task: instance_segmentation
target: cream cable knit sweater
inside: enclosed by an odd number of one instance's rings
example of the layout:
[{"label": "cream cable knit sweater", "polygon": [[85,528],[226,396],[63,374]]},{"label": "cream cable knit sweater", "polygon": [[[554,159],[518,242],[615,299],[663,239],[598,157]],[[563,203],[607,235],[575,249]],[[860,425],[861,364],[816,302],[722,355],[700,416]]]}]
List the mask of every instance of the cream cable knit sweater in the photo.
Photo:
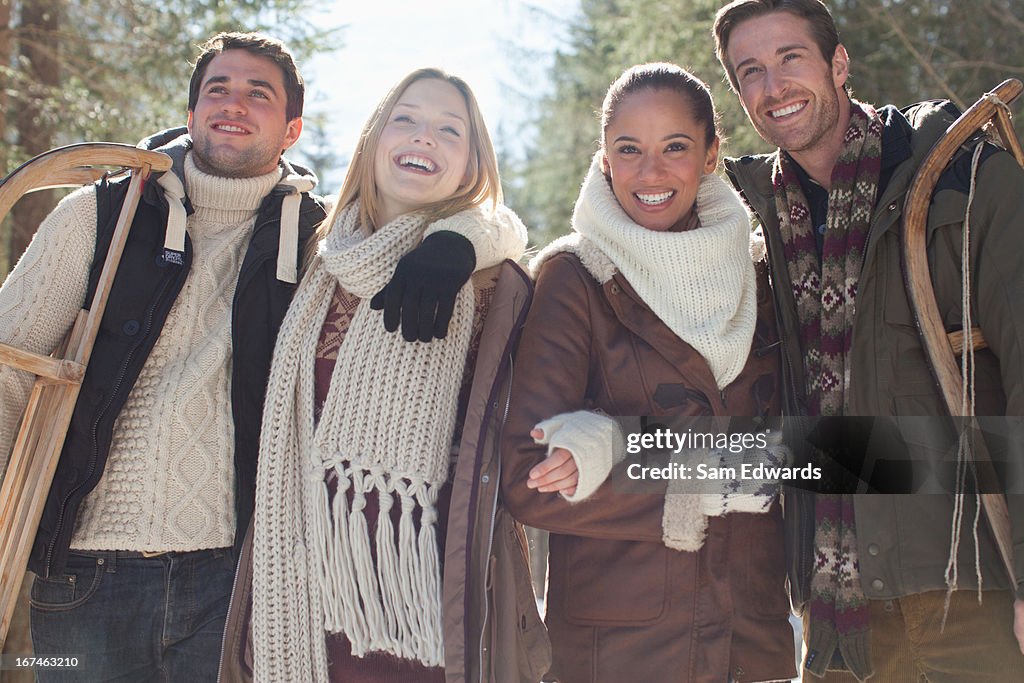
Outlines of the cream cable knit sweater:
[{"label": "cream cable knit sweater", "polygon": [[[280,171],[255,178],[229,179],[207,175],[196,169],[189,154],[185,167],[185,186],[195,210],[186,223],[194,253],[193,268],[114,427],[113,441],[102,480],[83,503],[71,546],[80,549],[120,549],[145,551],[192,550],[231,545],[234,531],[233,440],[230,394],[231,343],[230,316],[236,281],[260,203],[280,179]],[[0,292],[0,337],[4,342],[48,353],[69,329],[84,297],[95,236],[95,193],[89,187],[66,198],[42,225],[30,248]],[[31,382],[13,378],[13,372],[0,370],[0,390],[3,398],[0,442],[5,458]]]}]

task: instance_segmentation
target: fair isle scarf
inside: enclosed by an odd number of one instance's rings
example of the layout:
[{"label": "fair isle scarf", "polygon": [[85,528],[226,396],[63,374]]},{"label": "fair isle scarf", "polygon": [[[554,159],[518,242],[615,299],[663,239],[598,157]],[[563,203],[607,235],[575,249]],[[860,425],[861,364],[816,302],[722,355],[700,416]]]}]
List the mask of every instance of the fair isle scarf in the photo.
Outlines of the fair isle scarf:
[{"label": "fair isle scarf", "polygon": [[[459,292],[447,338],[426,343],[410,343],[384,329],[381,312],[370,309],[368,300],[388,282],[399,259],[419,243],[427,226],[423,217],[415,213],[402,216],[365,237],[359,227],[357,202],[343,209],[297,292],[278,335],[264,411],[255,515],[253,624],[257,680],[327,681],[324,631],[345,633],[356,657],[378,650],[431,666],[443,665],[440,568],[436,530],[438,492],[447,478],[459,390],[472,329],[475,299],[471,285]],[[361,300],[341,347],[319,422],[314,426],[314,359],[317,340],[335,288],[338,284]],[[363,511],[368,495],[378,496],[379,508],[373,545]],[[390,511],[394,503],[402,506],[398,530],[393,528]],[[337,477],[337,491],[331,501],[326,478]]]},{"label": "fair isle scarf", "polygon": [[[819,262],[810,212],[791,158],[780,150],[773,171],[773,184],[785,256],[797,309],[808,396],[809,415],[844,415],[848,411],[849,361],[858,284],[880,172],[882,122],[871,106],[851,100],[851,120],[843,140],[843,147],[832,171],[825,238]],[[811,581],[810,622],[806,668],[819,677],[825,674],[837,650],[848,669],[861,681],[872,674],[868,606],[860,581],[852,495],[816,495],[814,548],[815,558]]]},{"label": "fair isle scarf", "polygon": [[714,173],[703,175],[698,189],[695,209],[700,221],[700,228],[681,232],[661,232],[647,229],[633,222],[621,207],[602,171],[602,151],[594,157],[575,207],[572,222],[573,230],[594,245],[622,274],[644,302],[677,336],[692,346],[707,362],[721,390],[739,375],[747,360],[756,323],[756,273],[750,254],[750,221],[742,201],[727,183]]}]

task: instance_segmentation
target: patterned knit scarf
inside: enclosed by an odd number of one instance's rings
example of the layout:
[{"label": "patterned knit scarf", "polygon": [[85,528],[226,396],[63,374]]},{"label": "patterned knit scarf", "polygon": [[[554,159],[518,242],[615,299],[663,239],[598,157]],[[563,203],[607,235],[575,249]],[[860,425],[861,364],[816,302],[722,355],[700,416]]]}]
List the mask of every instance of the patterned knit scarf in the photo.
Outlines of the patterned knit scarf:
[{"label": "patterned knit scarf", "polygon": [[[366,237],[359,228],[356,202],[342,211],[292,303],[279,334],[266,397],[258,477],[254,551],[254,636],[258,680],[327,680],[323,630],[345,633],[356,656],[379,650],[434,666],[443,664],[440,575],[436,528],[438,491],[447,479],[458,397],[473,320],[473,287],[465,287],[459,294],[447,338],[424,344],[407,342],[383,329],[382,312],[369,309],[369,298],[389,280],[398,260],[421,240],[426,224],[417,214],[403,215]],[[313,427],[314,359],[317,340],[336,284],[362,299],[342,344],[319,422]],[[377,495],[379,510],[372,547],[363,510],[369,495]],[[331,501],[325,479],[330,472],[337,477],[338,490]],[[398,530],[393,527],[390,511],[393,503],[402,506]]]},{"label": "patterned knit scarf", "polygon": [[[810,211],[791,159],[780,151],[773,172],[773,185],[786,261],[796,303],[807,384],[809,415],[844,415],[848,409],[849,363],[858,281],[880,174],[882,122],[872,107],[851,100],[851,121],[843,140],[843,147],[833,169],[822,257],[819,264]],[[806,669],[822,677],[838,649],[846,666],[861,681],[872,674],[867,600],[860,584],[852,495],[818,495],[815,507],[815,559],[811,581],[810,628]]]}]

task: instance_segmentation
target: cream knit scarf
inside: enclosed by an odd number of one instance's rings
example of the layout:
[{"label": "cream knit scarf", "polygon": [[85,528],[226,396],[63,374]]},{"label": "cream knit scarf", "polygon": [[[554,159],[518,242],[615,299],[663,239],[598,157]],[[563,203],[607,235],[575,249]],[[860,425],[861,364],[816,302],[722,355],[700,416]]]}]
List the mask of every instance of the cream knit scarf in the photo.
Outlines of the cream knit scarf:
[{"label": "cream knit scarf", "polygon": [[[254,634],[257,680],[327,680],[323,630],[345,633],[356,656],[379,650],[434,666],[443,664],[439,560],[435,525],[437,493],[446,480],[460,384],[471,334],[474,306],[473,287],[460,291],[447,338],[426,343],[410,343],[384,329],[381,312],[369,309],[369,299],[388,282],[400,257],[418,244],[427,225],[421,215],[405,214],[366,237],[359,228],[357,202],[342,211],[293,300],[278,336],[265,404],[256,500],[254,559]],[[336,284],[362,299],[342,344],[319,423],[313,426],[313,372],[316,343]],[[367,495],[377,495],[380,504],[372,550],[364,511]],[[331,502],[325,478],[336,474],[339,487]],[[396,501],[402,508],[397,533],[389,512]]]},{"label": "cream knit scarf", "polygon": [[631,221],[615,197],[601,168],[602,152],[597,152],[583,185],[573,213],[573,229],[596,246],[615,266],[654,313],[679,337],[691,345],[706,359],[720,390],[737,377],[747,361],[756,323],[756,274],[750,255],[750,225],[748,215],[738,195],[714,173],[703,176],[696,196],[696,209],[700,219],[700,228],[683,232],[660,232],[647,229]]}]

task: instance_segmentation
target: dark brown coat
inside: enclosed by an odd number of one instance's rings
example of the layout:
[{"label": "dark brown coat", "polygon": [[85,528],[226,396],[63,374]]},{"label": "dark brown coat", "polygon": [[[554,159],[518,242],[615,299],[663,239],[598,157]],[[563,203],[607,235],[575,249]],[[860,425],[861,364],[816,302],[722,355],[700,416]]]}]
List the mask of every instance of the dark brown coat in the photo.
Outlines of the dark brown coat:
[{"label": "dark brown coat", "polygon": [[768,514],[735,514],[710,519],[705,545],[697,554],[670,550],[662,543],[663,494],[622,493],[606,482],[588,499],[574,505],[555,495],[527,489],[528,471],[545,457],[545,447],[535,445],[528,433],[537,422],[564,412],[594,408],[611,415],[776,415],[778,410],[778,346],[769,293],[764,278],[760,278],[758,323],[749,360],[738,378],[721,393],[703,356],[681,340],[643,303],[619,273],[601,286],[574,255],[562,252],[543,266],[517,357],[510,414],[503,435],[503,501],[510,511],[524,523],[551,531],[547,620],[553,651],[552,676],[565,683],[638,681],[711,682],[787,679],[795,676],[793,639],[786,593],[781,521],[777,505]]}]

